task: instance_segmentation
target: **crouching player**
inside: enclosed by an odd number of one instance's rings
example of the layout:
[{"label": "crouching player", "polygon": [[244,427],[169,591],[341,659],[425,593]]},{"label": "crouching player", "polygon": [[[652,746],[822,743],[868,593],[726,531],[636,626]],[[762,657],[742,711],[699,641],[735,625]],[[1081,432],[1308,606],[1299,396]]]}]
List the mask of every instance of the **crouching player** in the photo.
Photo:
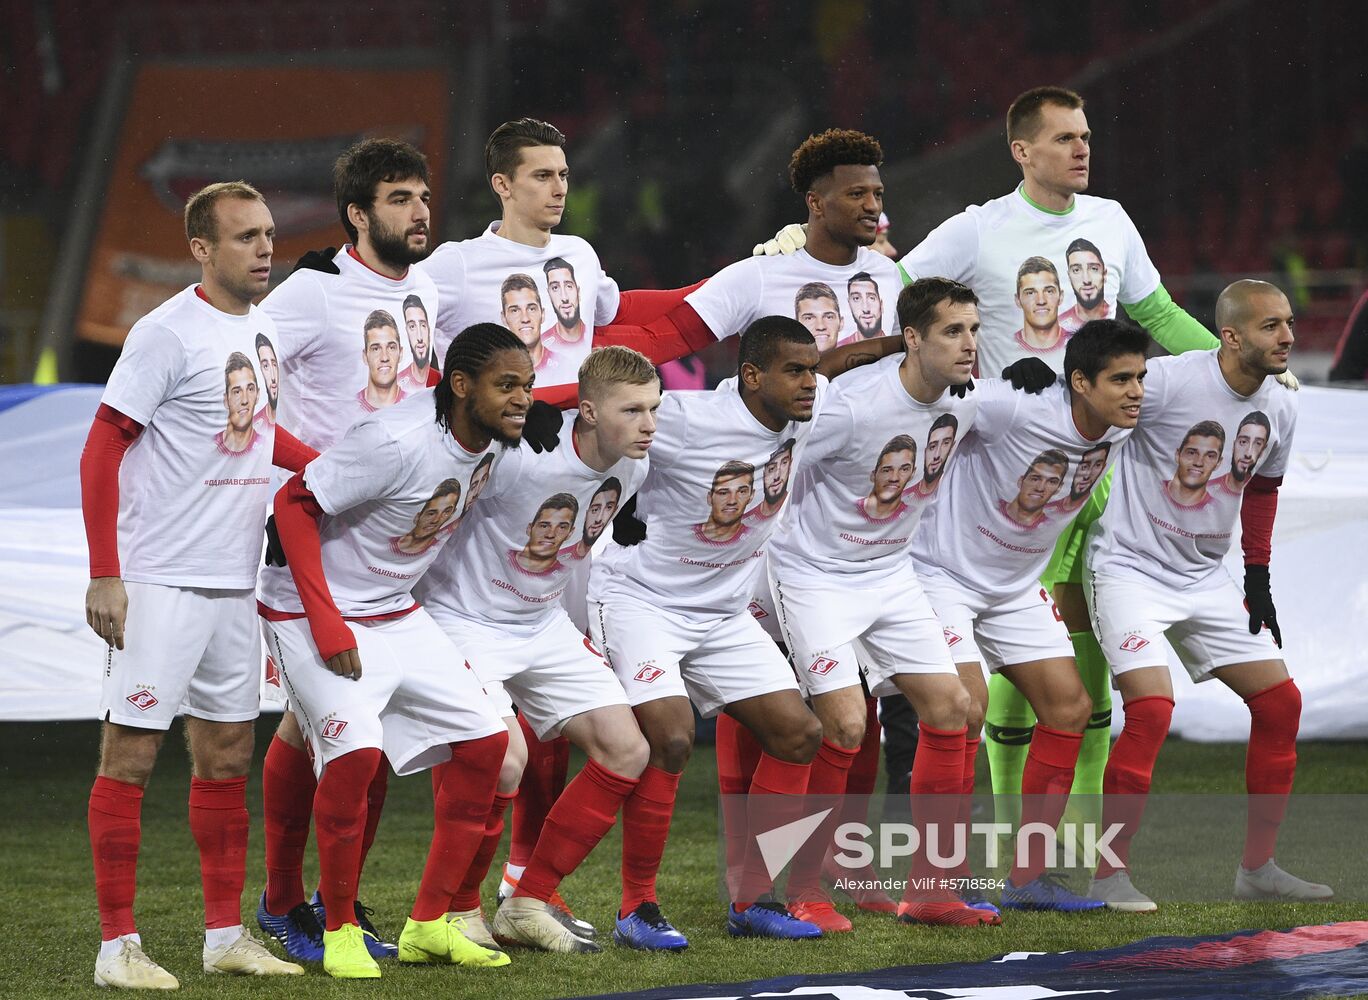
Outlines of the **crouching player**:
[{"label": "crouching player", "polygon": [[[1133,886],[1129,876],[1129,846],[1140,820],[1156,760],[1172,719],[1174,693],[1163,639],[1168,638],[1195,682],[1217,678],[1246,702],[1252,719],[1245,769],[1249,802],[1244,852],[1233,883],[1236,897],[1247,899],[1329,899],[1332,889],[1292,876],[1273,863],[1274,847],[1295,773],[1301,696],[1277,651],[1280,634],[1269,586],[1269,563],[1277,490],[1290,457],[1297,398],[1274,379],[1286,370],[1293,341],[1293,316],[1287,298],[1271,283],[1242,279],[1224,289],[1215,307],[1221,346],[1151,363],[1142,419],[1117,465],[1110,503],[1087,542],[1088,594],[1093,623],[1124,703],[1125,722],[1104,774],[1104,825],[1121,822],[1126,828],[1111,844],[1121,866],[1104,863],[1095,872],[1090,894],[1118,910],[1153,910],[1156,904]],[[1237,517],[1241,520],[1245,568],[1244,594],[1222,565]]]},{"label": "crouching player", "polygon": [[[509,452],[461,527],[459,537],[422,581],[417,592],[447,635],[458,646],[508,725],[509,743],[492,809],[485,822],[483,845],[470,866],[452,909],[471,937],[494,947],[494,939],[561,953],[599,951],[583,924],[569,922],[554,905],[555,890],[612,827],[619,809],[631,803],[649,752],[617,677],[560,605],[572,577],[574,538],[585,528],[595,496],[607,488],[630,497],[645,477],[661,392],[655,369],[645,356],[621,346],[591,352],[579,369],[579,410],[575,419],[564,424],[554,449],[537,453],[526,447]],[[515,891],[498,907],[491,938],[480,909],[479,889],[501,837],[504,812],[518,790],[529,751],[512,708],[514,702],[540,741],[563,735],[586,752],[589,762],[554,803]],[[441,767],[441,782],[465,782],[468,776],[454,764]],[[620,925],[618,935],[660,920],[657,912]]]},{"label": "crouching player", "polygon": [[481,843],[508,740],[502,720],[457,649],[411,595],[412,586],[443,549],[461,495],[493,444],[517,446],[531,401],[532,364],[526,350],[509,331],[485,323],[462,332],[448,348],[440,385],[362,418],[339,441],[284,486],[275,501],[277,527],[290,568],[264,571],[259,602],[264,634],[310,746],[319,778],[314,806],[320,862],[320,891],[327,915],[323,962],[326,972],[338,978],[378,978],[381,972],[366,947],[354,910],[368,789],[384,755],[401,776],[451,761],[463,780],[443,783],[436,796],[433,840],[414,906],[399,941],[399,960],[491,967],[509,964],[506,954],[473,944],[446,915],[461,878]]}]

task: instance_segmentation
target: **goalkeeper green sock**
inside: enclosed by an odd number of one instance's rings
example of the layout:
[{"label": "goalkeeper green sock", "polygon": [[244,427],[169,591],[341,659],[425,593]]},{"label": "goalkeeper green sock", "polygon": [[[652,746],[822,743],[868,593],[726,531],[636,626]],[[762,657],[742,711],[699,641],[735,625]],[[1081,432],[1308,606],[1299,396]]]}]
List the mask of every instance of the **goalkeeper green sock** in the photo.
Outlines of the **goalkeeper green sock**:
[{"label": "goalkeeper green sock", "polygon": [[995,803],[995,818],[997,822],[1009,822],[1015,826],[1019,819],[1022,776],[1036,718],[1024,695],[1002,674],[992,674],[988,682],[989,698],[984,727],[984,743],[989,763]]}]

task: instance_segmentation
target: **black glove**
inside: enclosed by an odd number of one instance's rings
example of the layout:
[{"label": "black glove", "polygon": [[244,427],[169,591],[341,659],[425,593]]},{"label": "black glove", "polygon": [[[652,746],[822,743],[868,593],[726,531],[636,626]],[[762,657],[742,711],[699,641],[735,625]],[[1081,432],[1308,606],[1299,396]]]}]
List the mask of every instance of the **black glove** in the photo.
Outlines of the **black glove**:
[{"label": "black glove", "polygon": [[1246,565],[1245,570],[1245,602],[1249,615],[1249,632],[1256,636],[1263,627],[1267,626],[1278,648],[1282,647],[1280,630],[1276,617],[1276,610],[1271,596],[1270,585],[1269,567],[1261,565]]},{"label": "black glove", "polygon": [[613,521],[613,539],[618,545],[629,546],[638,544],[647,538],[647,525],[636,516],[636,496],[632,495],[620,508]]},{"label": "black glove", "polygon": [[305,253],[295,264],[291,272],[307,269],[338,275],[340,271],[333,260],[338,251],[336,247],[328,247],[322,250],[311,250]]},{"label": "black glove", "polygon": [[1040,358],[1025,357],[1002,369],[1001,377],[1010,381],[1014,390],[1023,390],[1031,394],[1038,394],[1056,382],[1059,376]]},{"label": "black glove", "polygon": [[563,422],[563,412],[557,407],[539,400],[534,400],[528,410],[521,439],[527,442],[534,453],[538,453],[554,451],[559,443],[559,436]]},{"label": "black glove", "polygon": [[951,395],[961,399],[966,397],[967,393],[974,390],[974,383],[971,377],[969,380],[962,384],[953,384],[948,388]]},{"label": "black glove", "polygon": [[275,518],[273,514],[268,517],[265,527],[266,543],[264,558],[264,564],[268,566],[287,567],[286,556],[278,534]]}]

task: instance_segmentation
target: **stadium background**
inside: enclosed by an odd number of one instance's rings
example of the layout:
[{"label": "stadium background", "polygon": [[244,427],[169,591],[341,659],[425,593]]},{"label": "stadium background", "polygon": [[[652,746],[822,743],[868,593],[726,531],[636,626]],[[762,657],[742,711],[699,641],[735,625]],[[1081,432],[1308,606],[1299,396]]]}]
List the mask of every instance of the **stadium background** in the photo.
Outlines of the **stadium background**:
[{"label": "stadium background", "polygon": [[[1368,32],[1368,6],[1339,0],[1078,3],[975,0],[758,0],[749,4],[680,0],[395,0],[389,3],[7,0],[0,4],[0,51],[5,55],[0,136],[0,382],[102,382],[129,322],[188,281],[177,199],[207,180],[243,175],[264,188],[282,229],[273,276],[280,281],[303,249],[340,242],[328,164],[355,135],[373,130],[413,138],[434,158],[436,230],[443,240],[475,236],[496,214],[483,174],[483,139],[499,121],[527,114],[552,120],[567,133],[573,182],[563,231],[590,238],[621,287],[673,287],[711,274],[803,211],[785,180],[788,153],[805,134],[833,125],[862,128],[883,140],[893,243],[904,253],[954,211],[1006,192],[1019,178],[1005,148],[1004,108],[1022,88],[1054,81],[1083,91],[1094,136],[1091,192],[1125,204],[1174,298],[1208,324],[1217,291],[1234,275],[1266,277],[1288,290],[1300,318],[1294,369],[1308,383],[1323,380],[1368,268],[1368,89],[1361,49]],[[94,745],[93,725],[29,726],[0,724],[4,782],[33,807],[15,828],[0,898],[24,899],[23,873],[40,872],[54,898],[22,918],[78,951],[44,953],[37,967],[56,984],[84,982],[93,926],[88,860],[77,828]],[[862,948],[804,959],[811,971],[987,956],[1001,950],[1111,946],[1152,933],[1210,933],[1366,916],[1362,906],[1180,909],[1156,924],[1129,919],[1084,937],[1053,921],[1026,922],[996,943],[952,944],[943,934],[905,953],[897,928],[867,926]],[[739,955],[709,931],[690,970],[613,957],[609,978],[574,981],[538,955],[511,997],[794,972],[793,960],[772,953]],[[686,922],[715,921],[710,762],[692,766],[684,849],[665,879]],[[184,767],[168,751],[157,779],[167,840],[150,847],[174,875],[175,891],[150,886],[146,898],[168,937],[176,909],[194,917],[196,875],[183,824]],[[374,899],[392,921],[402,908],[423,835],[423,795],[410,789],[389,820],[394,853],[377,867]],[[52,564],[81,572],[84,545],[39,521],[5,529],[0,549],[5,604],[45,584],[9,558],[20,533]],[[1239,747],[1178,748],[1165,790],[1237,792]],[[1366,793],[1363,743],[1307,749],[1298,790]],[[75,469],[0,442],[0,509],[20,484],[70,495]],[[1335,590],[1336,611],[1362,615],[1367,526],[1360,505],[1352,547],[1317,550],[1325,572],[1351,584]],[[1343,421],[1335,453],[1357,462],[1342,489],[1303,511],[1307,522],[1340,517],[1368,488],[1360,422]],[[607,913],[616,841],[607,842],[572,891]],[[33,622],[0,618],[0,665],[13,663]],[[712,381],[729,370],[735,346],[720,344],[703,358]],[[11,957],[0,962],[0,980],[32,974]],[[1368,672],[1362,652],[1329,668]],[[1360,739],[1368,715],[1344,702]]]}]

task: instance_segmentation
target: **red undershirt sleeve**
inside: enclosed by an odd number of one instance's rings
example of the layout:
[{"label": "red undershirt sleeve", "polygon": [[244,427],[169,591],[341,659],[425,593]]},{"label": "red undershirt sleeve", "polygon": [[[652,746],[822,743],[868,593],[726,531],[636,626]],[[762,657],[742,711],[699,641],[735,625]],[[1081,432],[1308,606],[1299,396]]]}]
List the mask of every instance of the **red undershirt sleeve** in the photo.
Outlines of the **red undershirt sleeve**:
[{"label": "red undershirt sleeve", "polygon": [[291,472],[302,472],[306,465],[319,455],[317,451],[297,438],[278,424],[274,431],[273,465]]},{"label": "red undershirt sleeve", "polygon": [[98,408],[81,455],[80,466],[82,509],[88,544],[91,578],[121,576],[117,540],[117,525],[119,506],[119,472],[124,455],[143,430],[143,425],[103,402]]},{"label": "red undershirt sleeve", "polygon": [[578,387],[576,383],[568,383],[560,385],[541,387],[534,387],[533,394],[534,400],[544,402],[563,410],[572,409],[578,407]]},{"label": "red undershirt sleeve", "polygon": [[1253,475],[1244,491],[1241,506],[1242,547],[1246,565],[1268,566],[1271,559],[1271,541],[1277,505],[1278,489],[1282,482],[1282,477],[1268,477]]},{"label": "red undershirt sleeve", "polygon": [[644,289],[620,292],[619,308],[611,323],[615,325],[644,325],[664,316],[683,302],[687,296],[704,285],[707,278],[694,284],[680,288],[664,290]]},{"label": "red undershirt sleeve", "polygon": [[426,386],[430,388],[437,386],[442,380],[442,373],[435,364],[429,367]]},{"label": "red undershirt sleeve", "polygon": [[596,348],[615,345],[631,348],[647,356],[653,364],[660,365],[691,354],[716,342],[717,338],[690,304],[682,301],[665,315],[646,324],[613,324],[595,329],[593,343]]},{"label": "red undershirt sleeve", "polygon": [[323,571],[318,521],[324,512],[305,484],[303,474],[298,472],[277,493],[274,503],[277,530],[313,636],[320,655],[325,661],[347,650],[356,648],[356,641],[334,602]]}]

